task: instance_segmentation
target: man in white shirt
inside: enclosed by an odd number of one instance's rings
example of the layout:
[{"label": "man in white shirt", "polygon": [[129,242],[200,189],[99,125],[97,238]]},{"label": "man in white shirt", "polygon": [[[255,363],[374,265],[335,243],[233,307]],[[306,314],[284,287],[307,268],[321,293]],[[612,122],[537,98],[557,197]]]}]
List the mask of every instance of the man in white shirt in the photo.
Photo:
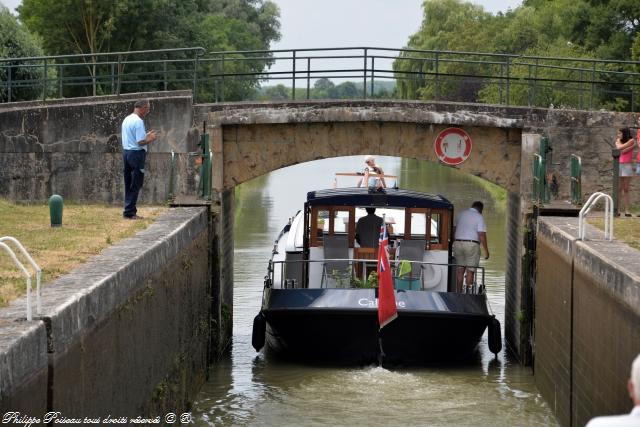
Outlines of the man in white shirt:
[{"label": "man in white shirt", "polygon": [[145,164],[147,145],[154,141],[157,136],[155,131],[146,132],[143,119],[148,113],[150,109],[150,105],[147,99],[135,101],[133,113],[126,117],[122,124],[122,137],[125,191],[125,195],[123,217],[127,219],[140,219],[141,217],[137,215],[137,209],[136,205],[139,192],[143,185],[144,180]]},{"label": "man in white shirt", "polygon": [[587,423],[586,427],[611,427],[615,426],[624,427],[640,427],[640,353],[635,359],[632,364],[630,377],[628,381],[628,389],[629,395],[634,404],[632,411],[628,414],[613,416],[603,416],[594,418]]},{"label": "man in white shirt", "polygon": [[463,280],[466,272],[466,280],[467,288],[470,288],[473,283],[475,272],[475,267],[478,266],[480,258],[480,246],[481,244],[485,254],[485,259],[489,259],[489,252],[487,244],[486,227],[482,214],[483,208],[483,203],[479,201],[475,201],[470,208],[460,213],[455,219],[453,231],[454,235],[453,252],[454,250],[456,264],[458,265],[456,277],[456,292],[463,293]]}]

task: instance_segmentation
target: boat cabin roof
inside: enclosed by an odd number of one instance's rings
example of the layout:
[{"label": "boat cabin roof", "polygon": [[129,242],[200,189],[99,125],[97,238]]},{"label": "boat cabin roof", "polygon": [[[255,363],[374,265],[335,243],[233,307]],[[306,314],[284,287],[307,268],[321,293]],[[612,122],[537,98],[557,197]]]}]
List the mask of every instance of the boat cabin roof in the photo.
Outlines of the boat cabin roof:
[{"label": "boat cabin roof", "polygon": [[352,188],[339,188],[313,191],[307,193],[307,204],[311,206],[316,205],[353,206],[365,206],[380,207],[389,206],[398,207],[421,208],[444,209],[453,210],[453,204],[441,195],[435,195],[409,190],[393,188],[385,188],[383,192],[371,191],[367,188],[350,187]]}]

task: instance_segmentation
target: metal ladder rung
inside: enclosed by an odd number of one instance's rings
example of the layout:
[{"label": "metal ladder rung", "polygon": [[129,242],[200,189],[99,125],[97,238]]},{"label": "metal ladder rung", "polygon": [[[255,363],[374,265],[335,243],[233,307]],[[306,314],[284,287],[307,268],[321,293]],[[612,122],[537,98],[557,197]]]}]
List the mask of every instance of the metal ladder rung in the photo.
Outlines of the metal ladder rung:
[{"label": "metal ladder rung", "polygon": [[604,220],[605,234],[605,238],[612,242],[613,238],[613,201],[610,195],[600,192],[594,192],[589,198],[580,211],[579,215],[578,234],[578,238],[583,241],[586,240],[586,224],[585,217],[593,207],[601,198],[605,198],[605,216]]},{"label": "metal ladder rung", "polygon": [[36,289],[36,313],[41,316],[41,269],[21,243],[16,238],[9,236],[0,237],[0,245],[10,256],[16,265],[22,272],[25,276],[27,284],[27,321],[32,321],[31,286],[31,275],[28,271],[16,256],[14,251],[4,242],[11,242],[15,244],[23,255],[29,262],[35,271],[37,284]]}]

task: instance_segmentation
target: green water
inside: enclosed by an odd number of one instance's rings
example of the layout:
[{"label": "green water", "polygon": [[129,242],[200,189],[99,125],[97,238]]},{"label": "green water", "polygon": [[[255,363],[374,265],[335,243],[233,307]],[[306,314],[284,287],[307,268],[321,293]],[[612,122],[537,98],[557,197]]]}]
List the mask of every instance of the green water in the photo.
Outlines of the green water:
[{"label": "green water", "polygon": [[[363,168],[360,156],[322,160],[282,169],[244,184],[238,189],[236,203],[234,278],[234,330],[231,354],[211,369],[210,378],[198,396],[193,412],[196,425],[235,426],[514,426],[541,426],[558,425],[535,386],[531,369],[521,367],[502,353],[496,359],[486,348],[486,333],[474,360],[461,366],[419,368],[388,370],[373,366],[346,368],[308,366],[267,359],[251,347],[252,318],[259,312],[263,281],[274,240],[287,219],[301,208],[308,191],[331,187],[335,172],[352,172]],[[494,205],[488,192],[469,176],[456,170],[431,163],[385,157],[376,159],[386,173],[399,175],[399,186],[443,195],[453,202],[458,211],[467,207],[475,200],[484,200],[491,259],[480,261],[486,268],[486,284],[491,308],[502,322],[504,315],[504,281],[506,230],[504,206]],[[355,185],[354,179],[340,177],[339,186]]]}]

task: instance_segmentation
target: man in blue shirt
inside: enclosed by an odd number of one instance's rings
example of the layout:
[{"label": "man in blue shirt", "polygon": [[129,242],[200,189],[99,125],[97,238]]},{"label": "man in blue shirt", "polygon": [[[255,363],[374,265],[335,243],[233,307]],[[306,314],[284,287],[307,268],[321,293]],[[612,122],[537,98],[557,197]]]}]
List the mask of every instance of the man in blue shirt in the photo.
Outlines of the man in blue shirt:
[{"label": "man in blue shirt", "polygon": [[148,100],[145,99],[136,101],[133,113],[126,117],[122,124],[122,138],[124,171],[125,195],[123,217],[129,219],[142,219],[137,214],[137,210],[136,205],[139,192],[143,185],[144,177],[147,145],[154,141],[157,136],[155,131],[146,132],[143,119],[148,113],[150,109],[150,105]]}]

